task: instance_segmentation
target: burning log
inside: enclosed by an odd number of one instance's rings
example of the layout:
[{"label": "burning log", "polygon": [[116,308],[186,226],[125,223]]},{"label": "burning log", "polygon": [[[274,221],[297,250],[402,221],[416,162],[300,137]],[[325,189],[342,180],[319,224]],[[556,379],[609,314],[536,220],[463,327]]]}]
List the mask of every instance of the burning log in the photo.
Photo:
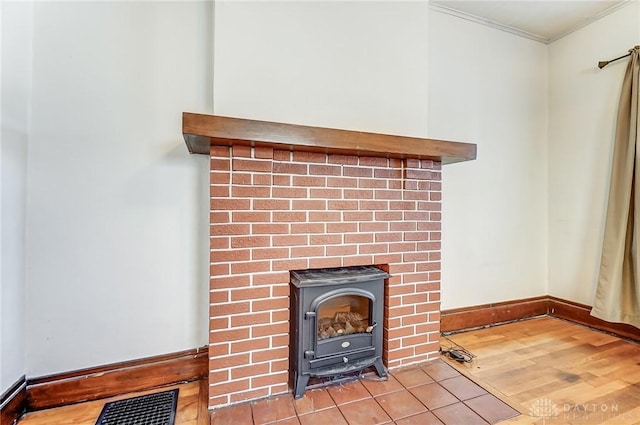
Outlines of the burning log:
[{"label": "burning log", "polygon": [[369,325],[368,320],[358,313],[352,312],[337,312],[333,318],[327,317],[320,318],[318,322],[318,338],[323,339],[342,335],[346,335],[355,333],[372,332],[373,326]]}]

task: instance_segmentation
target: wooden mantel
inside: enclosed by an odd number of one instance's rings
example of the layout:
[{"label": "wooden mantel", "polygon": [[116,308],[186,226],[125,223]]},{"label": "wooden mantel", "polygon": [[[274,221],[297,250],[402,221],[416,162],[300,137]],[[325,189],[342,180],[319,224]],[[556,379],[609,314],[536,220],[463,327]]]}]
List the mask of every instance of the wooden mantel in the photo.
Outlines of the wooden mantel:
[{"label": "wooden mantel", "polygon": [[183,112],[183,133],[188,149],[192,153],[209,155],[210,146],[248,145],[258,147],[270,147],[275,149],[319,152],[350,155],[404,158],[431,159],[446,164],[476,159],[476,144],[352,131],[288,124]]}]

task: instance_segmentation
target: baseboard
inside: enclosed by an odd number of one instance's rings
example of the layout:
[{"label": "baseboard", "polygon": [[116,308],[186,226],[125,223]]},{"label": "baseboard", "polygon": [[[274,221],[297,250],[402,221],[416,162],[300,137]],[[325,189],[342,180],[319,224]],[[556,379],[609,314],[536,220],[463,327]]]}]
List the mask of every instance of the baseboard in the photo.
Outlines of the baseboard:
[{"label": "baseboard", "polygon": [[26,410],[31,411],[55,407],[87,401],[184,382],[205,378],[208,374],[208,350],[205,346],[200,348],[164,355],[53,375],[27,380],[26,391]]},{"label": "baseboard", "polygon": [[0,396],[0,424],[5,425],[14,425],[26,411],[26,377],[22,376],[19,380]]},{"label": "baseboard", "polygon": [[445,310],[441,311],[441,332],[450,332],[486,326],[528,318],[547,314],[548,296],[537,297],[468,307],[455,309]]},{"label": "baseboard", "polygon": [[584,325],[625,338],[640,342],[640,329],[630,325],[621,323],[614,323],[605,321],[592,316],[590,314],[592,307],[590,306],[549,296],[549,305],[548,314],[552,316],[560,318]]},{"label": "baseboard", "polygon": [[640,329],[626,324],[607,322],[589,315],[593,307],[551,296],[542,296],[531,298],[446,310],[441,311],[441,332],[453,332],[482,327],[529,318],[542,315],[549,315],[587,326],[625,338],[640,342]]}]

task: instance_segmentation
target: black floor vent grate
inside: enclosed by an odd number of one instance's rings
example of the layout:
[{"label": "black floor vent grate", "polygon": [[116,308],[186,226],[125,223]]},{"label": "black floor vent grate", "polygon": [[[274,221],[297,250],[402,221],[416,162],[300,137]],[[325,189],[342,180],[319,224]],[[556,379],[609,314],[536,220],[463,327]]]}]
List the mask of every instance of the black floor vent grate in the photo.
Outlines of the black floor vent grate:
[{"label": "black floor vent grate", "polygon": [[178,389],[140,396],[127,399],[106,403],[95,425],[174,425],[178,395]]}]

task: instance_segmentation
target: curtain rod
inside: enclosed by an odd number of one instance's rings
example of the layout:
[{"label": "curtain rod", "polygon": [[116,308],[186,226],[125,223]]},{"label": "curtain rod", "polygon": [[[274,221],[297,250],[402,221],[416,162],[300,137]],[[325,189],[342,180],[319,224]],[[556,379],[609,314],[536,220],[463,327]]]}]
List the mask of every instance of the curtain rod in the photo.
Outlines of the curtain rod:
[{"label": "curtain rod", "polygon": [[608,64],[626,57],[631,55],[632,54],[632,50],[630,50],[629,53],[626,54],[616,58],[606,61],[602,61],[598,62],[598,68],[602,69],[603,68],[608,65]]}]

